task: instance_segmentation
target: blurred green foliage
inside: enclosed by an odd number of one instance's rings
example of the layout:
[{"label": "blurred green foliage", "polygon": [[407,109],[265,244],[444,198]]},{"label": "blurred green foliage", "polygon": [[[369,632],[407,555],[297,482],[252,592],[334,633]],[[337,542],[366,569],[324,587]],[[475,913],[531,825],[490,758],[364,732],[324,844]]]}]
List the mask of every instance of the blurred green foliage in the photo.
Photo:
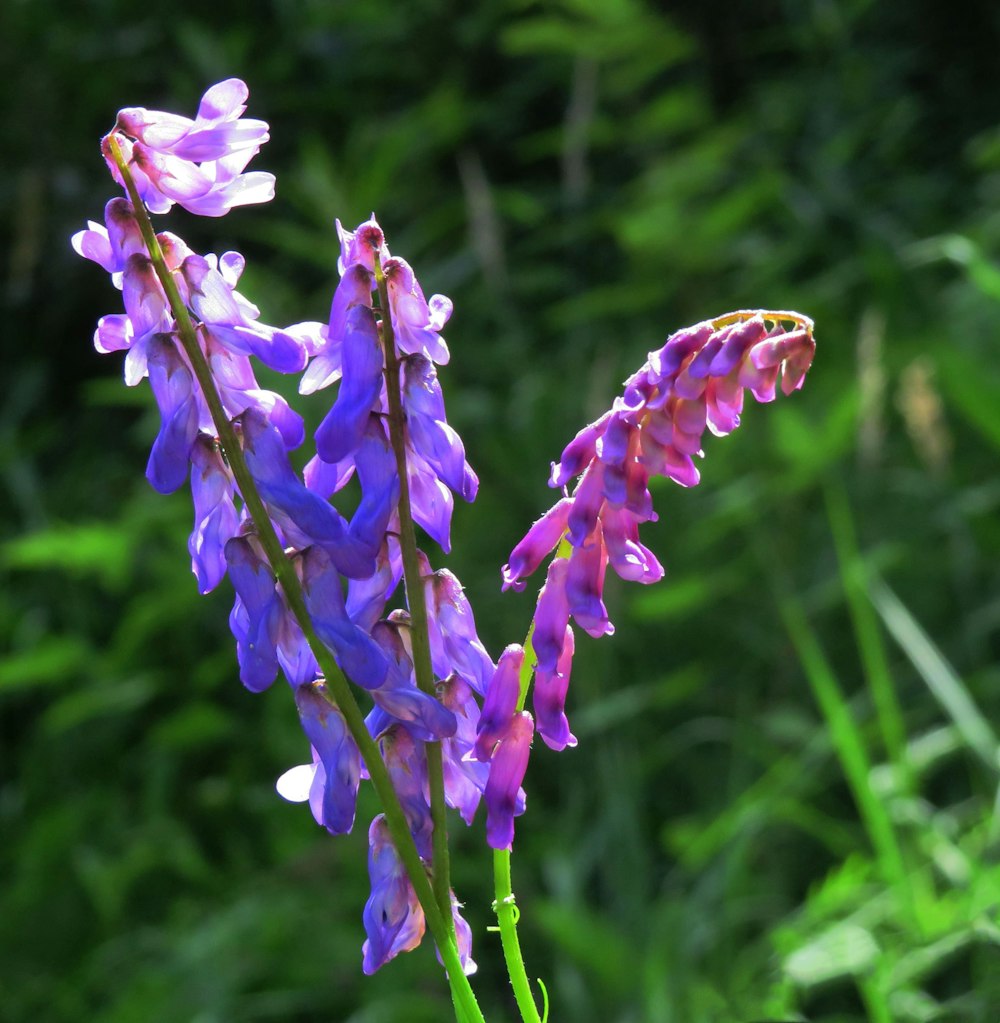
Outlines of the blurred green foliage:
[{"label": "blurred green foliage", "polygon": [[[3,100],[4,403],[0,407],[0,995],[3,1020],[112,1023],[348,1020],[354,1023],[445,1020],[450,1010],[428,948],[395,961],[373,980],[360,975],[361,909],[366,896],[365,827],[335,841],[273,793],[273,778],[307,753],[283,686],[256,697],[240,688],[227,629],[228,593],[199,598],[187,562],[188,498],[156,498],[141,477],[156,418],[148,394],[123,389],[118,359],[97,357],[88,340],[95,319],[119,301],[97,268],[74,257],[67,240],[112,194],[96,142],[125,104],[191,112],[207,84],[237,74],[251,85],[251,114],[270,121],[273,139],[256,164],[279,174],[275,203],[202,223],[178,213],[171,226],[202,251],[239,247],[250,259],[244,283],[270,323],[325,317],[335,277],[334,216],[352,225],[376,208],[392,247],[456,304],[445,383],[451,416],[484,483],[478,502],[457,510],[451,566],[467,586],[491,652],[524,635],[532,596],[500,595],[497,566],[548,501],[547,464],[669,330],[736,307],[798,308],[817,319],[818,355],[803,393],[747,413],[736,436],[709,444],[701,488],[658,490],[660,520],[645,537],[668,565],[668,579],[654,590],[608,585],[617,633],[577,658],[569,713],[581,745],[559,756],[535,749],[514,862],[528,970],[547,981],[555,1020],[610,1023],[746,1023],[750,1020],[994,1023],[1000,1016],[1000,827],[997,798],[1000,446],[1000,127],[994,102],[1000,15],[993,4],[678,1],[668,15],[649,0],[494,0],[462,6],[423,0],[390,6],[296,0],[146,8],[115,1],[12,0],[2,11]],[[455,832],[455,879],[476,934],[480,997],[491,1021],[514,1017],[490,921],[489,863],[479,826]],[[316,395],[305,412],[316,423],[329,396]]]}]

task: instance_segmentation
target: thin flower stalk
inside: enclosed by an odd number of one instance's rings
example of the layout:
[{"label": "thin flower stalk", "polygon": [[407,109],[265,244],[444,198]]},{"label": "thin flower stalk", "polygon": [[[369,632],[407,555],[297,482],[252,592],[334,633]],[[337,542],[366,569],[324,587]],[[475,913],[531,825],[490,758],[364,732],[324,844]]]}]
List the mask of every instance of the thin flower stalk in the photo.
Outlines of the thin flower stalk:
[{"label": "thin flower stalk", "polygon": [[404,866],[443,960],[453,997],[465,1019],[471,1023],[484,1020],[460,960],[450,908],[444,913],[419,855],[406,818],[384,762],[345,677],[327,647],[316,634],[299,578],[281,545],[244,456],[243,449],[221,401],[213,375],[200,348],[191,318],[167,263],[117,140],[111,135],[107,145],[132,202],[145,246],[176,321],[179,338],[211,413],[223,453],[232,472],[274,576],[280,582],[287,604],[324,674],[333,704],[339,709],[364,762],[380,800],[392,842]]},{"label": "thin flower stalk", "polygon": [[[379,253],[374,252],[374,270],[382,316],[379,329],[385,360],[385,378],[389,412],[388,418],[390,442],[395,457],[400,487],[399,503],[400,541],[407,600],[412,624],[411,637],[415,675],[419,689],[431,696],[436,695],[431,659],[427,609],[411,506],[405,446],[405,419],[400,392],[400,369],[389,306],[388,288]],[[432,823],[432,882],[441,913],[454,939],[454,926],[451,913],[450,870],[441,743],[436,741],[425,744]]]}]

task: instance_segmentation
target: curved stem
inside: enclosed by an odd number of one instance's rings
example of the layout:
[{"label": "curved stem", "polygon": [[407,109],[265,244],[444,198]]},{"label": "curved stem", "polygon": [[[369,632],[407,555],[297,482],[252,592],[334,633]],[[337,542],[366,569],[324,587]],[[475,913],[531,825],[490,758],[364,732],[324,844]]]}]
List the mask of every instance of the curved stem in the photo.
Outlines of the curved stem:
[{"label": "curved stem", "polygon": [[[400,537],[407,601],[410,613],[413,660],[418,687],[433,698],[437,695],[432,668],[426,603],[411,506],[405,448],[405,420],[400,391],[400,362],[396,352],[386,280],[379,254],[374,252],[374,268],[382,316],[380,330],[385,359],[385,377],[389,411],[388,417],[390,440],[395,457],[400,487],[399,505]],[[454,923],[451,909],[450,872],[441,742],[429,742],[425,744],[432,823],[432,881],[439,908],[454,939]]]},{"label": "curved stem", "polygon": [[394,845],[403,863],[425,915],[426,923],[442,955],[452,993],[468,1022],[486,1023],[467,978],[464,974],[452,933],[451,914],[442,914],[384,762],[345,677],[331,653],[317,636],[307,609],[300,581],[280,542],[245,461],[241,445],[224,408],[209,367],[199,345],[193,323],[162,253],[156,235],[114,135],[108,138],[111,153],[122,174],[149,255],[176,322],[179,338],[212,416],[223,451],[257,531],[259,542],[283,591],[289,607],[324,674],[328,688],[360,752],[381,803]]},{"label": "curved stem", "polygon": [[731,324],[746,320],[758,315],[762,316],[765,320],[794,322],[799,328],[807,331],[811,335],[814,329],[814,321],[810,318],[795,311],[783,310],[746,309],[734,311],[709,321],[716,330]]}]

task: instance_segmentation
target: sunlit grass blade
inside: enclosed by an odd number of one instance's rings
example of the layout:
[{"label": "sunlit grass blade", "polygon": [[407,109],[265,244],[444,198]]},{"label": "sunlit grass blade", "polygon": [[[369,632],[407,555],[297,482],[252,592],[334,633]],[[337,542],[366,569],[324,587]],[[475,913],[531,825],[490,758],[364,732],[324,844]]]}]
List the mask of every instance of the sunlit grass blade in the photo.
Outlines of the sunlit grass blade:
[{"label": "sunlit grass blade", "polygon": [[778,596],[779,610],[810,685],[830,729],[831,737],[877,857],[882,874],[887,882],[897,884],[910,895],[907,873],[897,837],[885,805],[879,800],[870,783],[871,762],[860,730],[855,722],[849,706],[815,633],[797,602],[789,596]]},{"label": "sunlit grass blade", "polygon": [[850,507],[842,484],[829,482],[824,489],[827,512],[835,545],[842,583],[856,638],[858,651],[867,682],[873,698],[883,742],[889,759],[909,775],[905,753],[906,733],[904,718],[896,693],[878,620],[867,597],[865,563],[860,553]]},{"label": "sunlit grass blade", "polygon": [[953,721],[968,746],[993,773],[1000,771],[998,759],[998,740],[992,728],[973,700],[958,674],[945,658],[907,608],[884,581],[877,577],[870,577],[868,585],[871,600],[887,628],[927,685],[930,691]]}]

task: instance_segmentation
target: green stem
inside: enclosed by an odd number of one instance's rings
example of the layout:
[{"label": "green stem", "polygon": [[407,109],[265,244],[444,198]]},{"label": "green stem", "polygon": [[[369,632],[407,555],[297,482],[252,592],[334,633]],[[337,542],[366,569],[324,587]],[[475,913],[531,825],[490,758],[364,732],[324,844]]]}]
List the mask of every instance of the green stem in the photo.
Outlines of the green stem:
[{"label": "green stem", "polygon": [[503,952],[513,993],[522,1019],[526,1023],[542,1023],[531,991],[519,943],[517,929],[518,913],[512,888],[511,869],[511,855],[509,850],[494,850],[494,870],[495,900],[494,907],[497,917]]},{"label": "green stem", "polygon": [[[519,915],[512,888],[511,857],[510,849],[494,850],[494,875],[495,895],[494,910],[497,916],[503,952],[513,992],[523,1020],[527,1023],[541,1023],[525,968],[517,930]],[[519,675],[519,695],[515,710],[522,711],[525,705],[536,663],[532,642],[535,622],[531,622],[523,644],[524,656]],[[569,557],[572,550],[565,536],[558,545],[554,559]]]},{"label": "green stem", "polygon": [[486,1023],[467,978],[464,974],[452,933],[450,908],[446,918],[441,911],[379,749],[366,726],[364,716],[334,658],[316,634],[305,603],[300,581],[276,534],[244,458],[242,448],[222,404],[209,367],[199,345],[193,323],[162,253],[156,235],[114,135],[109,137],[109,149],[122,174],[149,255],[176,322],[180,340],[212,416],[223,451],[257,531],[259,541],[290,608],[325,677],[326,684],[357,745],[383,809],[392,840],[422,906],[428,927],[442,955],[452,993],[467,1021]]},{"label": "green stem", "polygon": [[[374,256],[374,267],[382,316],[380,332],[385,358],[385,378],[389,409],[388,417],[390,440],[395,457],[400,487],[399,503],[400,537],[407,601],[410,613],[413,662],[418,687],[433,698],[437,696],[431,660],[427,610],[409,491],[405,446],[405,420],[400,391],[400,363],[396,352],[386,280],[378,251]],[[454,923],[451,910],[450,870],[441,742],[429,742],[425,744],[432,823],[432,881],[439,907],[454,940]]]},{"label": "green stem", "polygon": [[[519,915],[512,888],[511,851],[506,849],[494,850],[494,877],[495,895],[494,910],[497,916],[501,943],[511,985],[522,1019],[526,1023],[541,1023],[525,968],[517,930]],[[519,677],[520,687],[517,712],[523,709],[534,670],[534,654],[532,643],[534,624],[533,620],[523,643],[524,655]]]}]

